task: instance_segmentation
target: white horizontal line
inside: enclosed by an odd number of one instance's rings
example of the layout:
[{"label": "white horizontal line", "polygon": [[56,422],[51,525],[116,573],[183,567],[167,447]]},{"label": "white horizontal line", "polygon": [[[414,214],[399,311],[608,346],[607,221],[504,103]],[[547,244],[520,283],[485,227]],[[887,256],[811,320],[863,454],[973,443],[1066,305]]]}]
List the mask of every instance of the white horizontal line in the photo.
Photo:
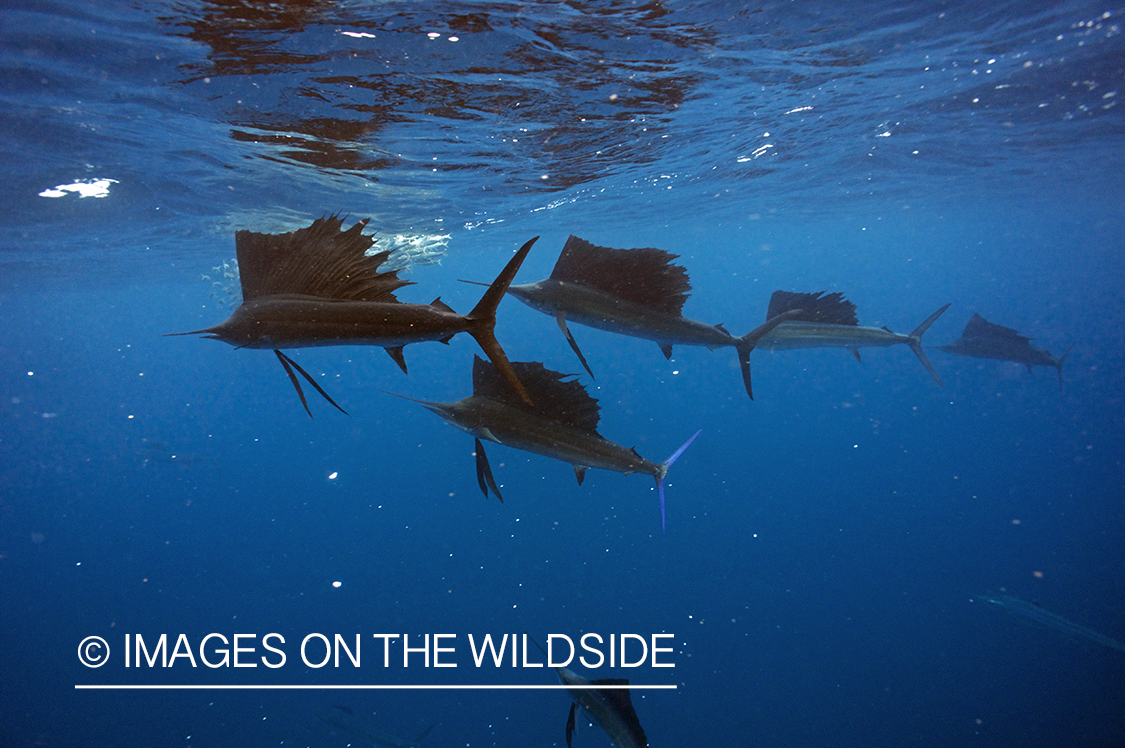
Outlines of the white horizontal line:
[{"label": "white horizontal line", "polygon": [[282,685],[152,685],[130,684],[121,685],[77,684],[73,687],[77,690],[674,690],[678,688],[676,684],[664,685],[598,685],[594,684],[582,686],[550,685],[424,685],[419,684],[401,685],[302,685],[298,684]]}]

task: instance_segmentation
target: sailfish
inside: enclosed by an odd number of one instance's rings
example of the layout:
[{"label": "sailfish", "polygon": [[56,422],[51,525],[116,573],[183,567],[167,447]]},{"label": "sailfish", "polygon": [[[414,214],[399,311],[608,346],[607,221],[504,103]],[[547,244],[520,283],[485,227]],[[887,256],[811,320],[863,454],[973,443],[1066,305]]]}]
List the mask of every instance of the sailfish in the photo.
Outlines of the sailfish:
[{"label": "sailfish", "polygon": [[1037,603],[1006,594],[1002,594],[998,596],[976,595],[974,597],[1004,609],[1025,620],[1066,634],[1083,638],[1118,652],[1125,653],[1125,644],[1047,610]]},{"label": "sailfish", "polygon": [[885,347],[903,343],[910,347],[926,370],[939,385],[943,385],[941,378],[928,359],[921,345],[921,337],[951,304],[944,305],[928,317],[908,335],[893,332],[885,327],[879,328],[859,325],[854,304],[838,292],[796,293],[779,290],[772,293],[767,312],[767,320],[774,320],[800,308],[799,314],[788,318],[768,332],[758,342],[758,347],[768,350],[786,350],[821,347],[840,347],[850,351],[857,361],[862,361],[858,348],[864,347]]},{"label": "sailfish", "polygon": [[737,352],[747,394],[753,399],[748,356],[761,338],[779,324],[799,314],[794,312],[772,319],[741,337],[732,336],[721,324],[711,325],[683,317],[682,310],[691,289],[686,268],[672,262],[680,256],[655,248],[616,249],[598,246],[572,235],[568,239],[549,278],[534,283],[510,286],[507,292],[532,307],[554,317],[570,346],[590,376],[594,374],[568,327],[569,322],[656,342],[667,360],[671,357],[674,345],[702,346],[711,349],[733,347]]},{"label": "sailfish", "polygon": [[[572,748],[572,740],[576,725],[576,714],[581,711],[589,721],[601,727],[616,748],[646,748],[648,741],[632,703],[628,679],[606,678],[590,680],[563,666],[552,666],[572,701],[565,729],[565,736],[568,748]],[[550,656],[536,640],[531,639],[551,663]]]},{"label": "sailfish", "polygon": [[989,322],[975,312],[958,339],[947,345],[935,347],[939,350],[959,355],[985,359],[1009,361],[1025,365],[1030,373],[1034,365],[1057,368],[1058,373],[1060,393],[1063,385],[1062,374],[1062,366],[1073,345],[1059,358],[1046,351],[1030,344],[1031,338],[1021,335],[1017,330]]},{"label": "sailfish", "polygon": [[346,413],[282,348],[348,345],[382,346],[404,373],[408,371],[402,350],[405,345],[425,341],[448,342],[456,333],[469,332],[493,362],[504,380],[525,402],[531,402],[494,334],[496,308],[538,236],[528,241],[515,254],[469,314],[460,316],[438,298],[429,304],[401,303],[394,292],[413,283],[397,277],[397,271],[380,272],[378,268],[390,254],[387,250],[366,256],[375,239],[362,233],[369,219],[359,221],[346,231],[342,229],[343,219],[336,215],[315,220],[310,226],[289,233],[269,234],[240,230],[235,234],[243,302],[226,321],[209,328],[171,335],[202,334],[240,348],[272,349],[295,388],[305,411],[312,415],[294,370],[302,375],[329,403]]},{"label": "sailfish", "polygon": [[663,529],[665,525],[664,480],[670,467],[698,435],[699,430],[667,459],[659,463],[645,459],[634,448],[626,448],[603,437],[597,431],[600,414],[599,402],[587,393],[584,386],[573,380],[564,381],[569,375],[546,369],[540,362],[512,362],[513,369],[531,397],[532,405],[517,395],[493,365],[475,355],[473,370],[473,394],[456,402],[442,403],[389,394],[419,403],[455,427],[474,435],[478,484],[486,498],[491,490],[502,503],[503,499],[494,479],[481,439],[561,460],[572,465],[579,484],[583,482],[587,468],[598,468],[626,474],[641,473],[652,476],[657,484]]}]

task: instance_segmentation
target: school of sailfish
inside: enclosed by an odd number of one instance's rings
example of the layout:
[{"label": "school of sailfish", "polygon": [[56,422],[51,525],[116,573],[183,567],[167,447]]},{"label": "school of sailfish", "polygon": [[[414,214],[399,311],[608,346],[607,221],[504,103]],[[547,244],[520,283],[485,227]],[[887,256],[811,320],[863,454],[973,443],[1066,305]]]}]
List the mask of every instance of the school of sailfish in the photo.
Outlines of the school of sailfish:
[{"label": "school of sailfish", "polygon": [[[907,345],[939,386],[943,382],[922,348],[922,336],[951,304],[942,305],[907,335],[859,324],[854,304],[838,293],[774,292],[763,324],[739,337],[722,327],[686,318],[681,314],[691,287],[686,269],[674,262],[679,256],[656,248],[617,249],[598,246],[572,235],[567,241],[549,278],[531,284],[513,285],[514,278],[538,237],[526,241],[504,267],[468,314],[457,314],[438,297],[429,304],[403,303],[394,293],[411,282],[398,278],[398,270],[382,269],[392,252],[386,249],[368,254],[376,239],[364,233],[366,219],[343,230],[343,219],[333,214],[296,231],[278,234],[237,231],[236,244],[242,302],[228,319],[212,327],[174,335],[201,334],[237,347],[273,350],[308,414],[312,416],[298,373],[335,408],[345,412],[314,379],[281,349],[346,345],[382,346],[405,374],[404,346],[427,341],[447,342],[464,331],[475,339],[489,360],[476,359],[472,368],[473,395],[453,403],[418,402],[476,438],[477,477],[482,493],[501,497],[481,439],[562,460],[572,465],[580,484],[588,467],[653,476],[660,496],[662,527],[665,522],[663,482],[669,468],[695,436],[662,462],[653,462],[597,433],[600,407],[582,385],[536,362],[511,362],[494,334],[498,304],[507,293],[553,318],[588,374],[595,375],[568,326],[569,322],[656,342],[664,356],[670,359],[674,345],[735,349],[747,395],[753,399],[750,354],[757,346],[771,350],[841,347],[860,360],[859,348]],[[1029,344],[1030,338],[974,315],[959,339],[939,349],[950,353],[1058,368],[1060,385],[1063,360]]]},{"label": "school of sailfish", "polygon": [[[408,397],[475,438],[476,475],[481,492],[502,498],[484,448],[483,440],[571,463],[580,485],[588,468],[650,475],[658,487],[662,529],[665,525],[664,481],[668,470],[698,435],[698,431],[662,462],[651,461],[597,433],[601,407],[582,384],[537,362],[511,361],[494,334],[498,304],[508,294],[553,318],[590,378],[595,374],[570,329],[570,322],[656,342],[666,359],[676,345],[735,349],[747,395],[753,400],[750,354],[757,347],[773,351],[836,346],[860,359],[859,348],[907,345],[939,387],[943,382],[922,348],[922,335],[952,304],[942,305],[908,334],[859,325],[854,305],[840,293],[776,291],[770,298],[764,323],[741,336],[681,315],[691,287],[686,269],[674,262],[679,256],[656,248],[617,249],[598,246],[572,235],[566,242],[549,278],[534,283],[512,285],[537,236],[522,245],[490,284],[471,311],[459,315],[438,297],[428,305],[400,302],[394,292],[411,284],[386,266],[391,250],[368,252],[375,243],[363,220],[344,230],[342,217],[331,215],[290,233],[270,234],[241,230],[235,236],[242,302],[226,320],[209,328],[170,335],[201,334],[237,347],[273,350],[307,413],[312,416],[298,373],[330,404],[344,412],[331,396],[282,349],[347,345],[382,346],[405,374],[404,346],[425,341],[447,342],[460,332],[472,335],[487,358],[474,357],[471,395],[447,404]],[[647,743],[623,680],[587,681],[564,668],[558,674],[574,701],[565,735],[570,746],[576,707],[604,730],[618,748],[642,747]],[[1030,338],[974,315],[958,339],[938,349],[952,354],[1057,368],[1061,390],[1063,363],[1070,349],[1059,358],[1030,344]],[[1014,597],[982,598],[1043,625],[1122,651],[1121,644]]]}]

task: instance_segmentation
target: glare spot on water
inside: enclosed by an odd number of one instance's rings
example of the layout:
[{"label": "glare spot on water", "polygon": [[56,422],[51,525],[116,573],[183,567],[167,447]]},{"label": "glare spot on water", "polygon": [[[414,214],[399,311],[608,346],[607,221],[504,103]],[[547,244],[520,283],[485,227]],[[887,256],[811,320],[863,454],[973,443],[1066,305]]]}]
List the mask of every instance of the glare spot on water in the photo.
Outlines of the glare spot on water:
[{"label": "glare spot on water", "polygon": [[94,180],[81,180],[72,184],[58,185],[52,189],[47,189],[38,193],[41,197],[60,198],[72,193],[78,194],[80,198],[88,197],[103,198],[109,196],[109,185],[118,183],[118,180],[110,179],[96,179]]}]

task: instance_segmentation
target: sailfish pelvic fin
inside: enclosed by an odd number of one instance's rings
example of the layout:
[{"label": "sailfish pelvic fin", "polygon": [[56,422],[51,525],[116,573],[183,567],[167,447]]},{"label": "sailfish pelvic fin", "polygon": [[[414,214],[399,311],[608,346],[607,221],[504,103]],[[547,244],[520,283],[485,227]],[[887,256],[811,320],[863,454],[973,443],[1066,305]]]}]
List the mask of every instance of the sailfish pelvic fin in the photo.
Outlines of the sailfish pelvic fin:
[{"label": "sailfish pelvic fin", "polygon": [[479,438],[475,438],[475,446],[476,464],[478,483],[486,498],[490,489],[503,504],[503,498],[494,480],[490,465],[482,443]]},{"label": "sailfish pelvic fin", "polygon": [[294,372],[294,368],[331,404],[347,416],[349,414],[333,400],[315,381],[304,369],[280,350],[274,348],[274,351],[296,390],[302,405],[312,419],[311,411],[299,382]]}]

